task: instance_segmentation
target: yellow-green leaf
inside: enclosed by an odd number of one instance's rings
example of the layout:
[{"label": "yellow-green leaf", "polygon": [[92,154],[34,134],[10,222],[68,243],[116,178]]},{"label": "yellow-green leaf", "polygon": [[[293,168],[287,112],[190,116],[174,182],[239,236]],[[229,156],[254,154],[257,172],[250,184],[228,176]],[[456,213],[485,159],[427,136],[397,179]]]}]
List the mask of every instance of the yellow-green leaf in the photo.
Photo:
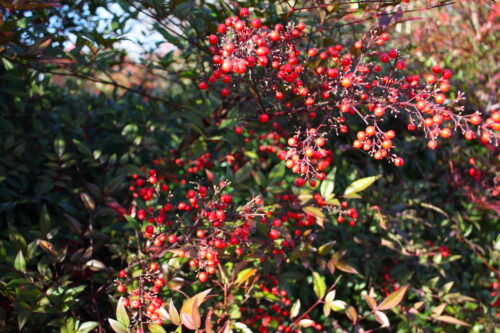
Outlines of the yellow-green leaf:
[{"label": "yellow-green leaf", "polygon": [[336,242],[334,241],[330,242],[329,242],[322,245],[318,248],[318,253],[321,255],[327,255],[333,247]]},{"label": "yellow-green leaf", "polygon": [[313,320],[309,319],[304,319],[300,320],[298,324],[299,324],[300,327],[310,327],[314,325],[316,323]]},{"label": "yellow-green leaf", "polygon": [[21,272],[25,272],[26,270],[26,261],[23,254],[21,250],[20,250],[17,255],[14,262],[14,267],[17,271]]},{"label": "yellow-green leaf", "polygon": [[113,331],[117,333],[129,333],[129,331],[127,327],[123,324],[118,321],[115,320],[110,318],[108,320]]},{"label": "yellow-green leaf", "polygon": [[318,298],[322,298],[325,296],[326,290],[326,284],[323,277],[318,274],[317,272],[313,272],[313,277],[314,291],[315,293]]},{"label": "yellow-green leaf", "polygon": [[329,195],[333,193],[334,188],[335,184],[334,180],[335,178],[336,168],[334,168],[321,183],[320,189],[320,193],[323,198],[327,198]]},{"label": "yellow-green leaf", "polygon": [[149,324],[148,327],[149,332],[152,333],[166,333],[165,329],[161,326],[157,324]]},{"label": "yellow-green leaf", "polygon": [[125,298],[121,297],[120,298],[117,305],[116,312],[116,316],[118,321],[128,327],[130,323],[129,317],[123,303],[124,299]]},{"label": "yellow-green leaf", "polygon": [[355,181],[348,186],[344,192],[344,197],[348,198],[368,188],[369,187],[377,180],[382,176],[380,175],[376,176],[372,176],[359,179]]},{"label": "yellow-green leaf", "polygon": [[347,306],[347,303],[343,301],[339,300],[334,300],[334,301],[330,303],[330,307],[333,311],[337,311],[336,312],[345,310]]},{"label": "yellow-green leaf", "polygon": [[388,296],[377,306],[377,310],[385,310],[393,308],[397,306],[402,300],[409,286],[405,285],[398,290]]},{"label": "yellow-green leaf", "polygon": [[235,285],[238,286],[239,286],[244,283],[249,279],[254,276],[257,271],[257,269],[255,268],[248,268],[239,272],[235,281]]}]

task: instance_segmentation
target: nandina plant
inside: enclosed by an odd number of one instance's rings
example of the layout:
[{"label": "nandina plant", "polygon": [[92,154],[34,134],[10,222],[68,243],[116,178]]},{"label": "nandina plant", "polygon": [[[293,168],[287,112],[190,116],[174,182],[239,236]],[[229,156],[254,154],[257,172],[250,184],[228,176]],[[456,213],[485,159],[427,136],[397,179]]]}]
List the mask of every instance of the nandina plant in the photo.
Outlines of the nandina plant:
[{"label": "nandina plant", "polygon": [[[116,290],[121,296],[117,310],[117,320],[109,319],[115,332],[165,332],[163,325],[202,332],[257,331],[299,332],[305,330],[330,331],[324,324],[332,311],[345,313],[346,323],[334,323],[333,327],[363,329],[365,320],[371,316],[383,327],[390,327],[390,319],[384,311],[397,308],[410,287],[396,283],[386,272],[382,291],[386,297],[377,300],[373,291],[362,296],[368,305],[363,310],[335,298],[341,275],[330,285],[316,270],[311,275],[315,298],[304,310],[300,299],[292,300],[273,272],[263,275],[262,265],[269,264],[280,270],[301,258],[304,268],[312,265],[304,256],[316,252],[318,265],[331,273],[360,274],[344,259],[345,249],[334,250],[335,239],[321,245],[318,234],[328,227],[325,220],[333,215],[338,226],[347,221],[353,229],[360,214],[347,200],[360,198],[359,194],[378,180],[378,175],[353,181],[338,199],[334,192],[336,169],[329,171],[334,153],[327,148],[329,134],[348,135],[352,127],[360,127],[351,146],[365,152],[377,160],[385,159],[399,167],[405,164],[404,159],[395,153],[397,133],[386,125],[394,119],[405,122],[409,132],[420,131],[431,151],[438,147],[438,140],[450,138],[457,130],[468,140],[479,139],[483,145],[497,147],[500,138],[498,112],[483,115],[478,112],[466,113],[461,103],[466,98],[459,91],[453,99],[448,96],[453,73],[435,64],[428,73],[411,74],[407,71],[408,58],[395,48],[388,48],[390,33],[376,28],[349,44],[328,45],[324,40],[310,40],[311,29],[301,22],[290,22],[269,27],[246,8],[239,8],[239,16],[231,16],[217,26],[215,33],[208,36],[213,72],[198,85],[201,90],[214,91],[224,99],[235,99],[247,89],[255,101],[253,114],[244,115],[246,124],[256,123],[261,129],[272,120],[274,130],[260,140],[271,138],[270,144],[259,146],[260,151],[276,154],[281,161],[271,172],[284,174],[284,166],[300,176],[293,181],[294,190],[278,194],[269,202],[256,193],[245,199],[228,194],[234,189],[229,181],[215,182],[211,155],[207,153],[194,160],[175,159],[175,164],[191,175],[205,169],[205,179],[197,183],[175,180],[175,189],[169,182],[168,176],[155,169],[132,175],[130,190],[134,198],[125,217],[136,229],[136,254],[115,280]],[[252,170],[241,164],[241,154],[237,152],[224,158],[238,176]],[[465,322],[442,313],[445,308],[439,308],[431,319],[447,323],[467,326]],[[165,297],[165,289],[183,294],[183,306]],[[451,250],[442,245],[427,254],[448,258]],[[282,128],[293,118],[300,124],[296,130]],[[212,304],[202,320],[201,310],[205,302]],[[188,285],[197,294],[190,296],[184,290]],[[237,125],[234,132],[240,136],[245,130]],[[273,304],[268,307],[261,307],[266,300]],[[479,177],[479,170],[468,173]],[[322,46],[308,47],[312,42]]]}]

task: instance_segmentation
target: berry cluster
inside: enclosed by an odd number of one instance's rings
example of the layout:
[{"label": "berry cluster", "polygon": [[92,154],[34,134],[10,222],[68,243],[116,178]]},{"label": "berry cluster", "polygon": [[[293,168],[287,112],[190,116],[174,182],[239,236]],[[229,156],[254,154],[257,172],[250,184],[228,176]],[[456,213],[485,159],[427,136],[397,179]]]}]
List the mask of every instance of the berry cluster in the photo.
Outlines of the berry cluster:
[{"label": "berry cluster", "polygon": [[[193,270],[201,283],[207,282],[211,275],[216,274],[219,264],[243,256],[250,242],[249,236],[253,228],[255,218],[262,216],[262,199],[257,197],[237,209],[231,195],[223,192],[227,184],[223,182],[211,189],[200,185],[187,189],[171,187],[165,183],[166,177],[160,176],[157,170],[149,170],[144,178],[134,173],[129,188],[134,199],[129,210],[129,218],[142,232],[140,238],[144,240],[145,245],[138,244],[139,253],[126,270],[120,271],[115,290],[127,296],[122,299],[123,305],[129,309],[134,319],[131,325],[135,327],[147,323],[162,324],[165,319],[163,301],[158,295],[164,286],[168,284],[168,273],[161,267],[160,260],[167,258],[176,258]],[[174,198],[178,199],[174,205]]]},{"label": "berry cluster", "polygon": [[[331,151],[324,149],[326,141],[324,137],[319,135],[316,128],[310,128],[302,136],[300,132],[287,140],[288,149],[278,152],[278,157],[282,160],[286,160],[286,167],[292,170],[292,172],[306,177],[297,178],[295,182],[297,186],[301,187],[305,185],[306,180],[312,176],[321,181],[325,179],[326,175],[323,171],[329,167],[333,158]],[[311,186],[316,186],[316,180],[309,180]]]},{"label": "berry cluster", "polygon": [[[258,285],[259,289],[265,294],[269,294],[278,299],[269,308],[251,304],[239,308],[244,318],[242,322],[254,331],[262,333],[276,332],[295,333],[300,331],[298,329],[294,329],[290,317],[290,308],[292,303],[286,291],[279,288],[277,278],[272,275],[267,275],[263,277],[265,281],[270,281],[267,283],[262,282]],[[312,322],[309,326],[319,331],[323,329],[321,324]],[[308,316],[304,316],[304,318],[309,318]]]},{"label": "berry cluster", "polygon": [[[230,17],[217,27],[217,33],[209,36],[210,49],[214,70],[206,82],[200,82],[200,88],[205,89],[221,80],[225,86],[220,92],[223,97],[227,96],[241,84],[247,85],[256,98],[260,109],[259,121],[264,122],[283,114],[298,116],[304,114],[309,129],[304,131],[304,138],[294,137],[289,140],[290,149],[280,154],[280,158],[287,159],[287,165],[296,173],[318,176],[321,170],[312,171],[311,159],[327,157],[322,147],[309,138],[317,136],[321,141],[323,137],[317,130],[347,133],[349,129],[347,122],[353,117],[361,121],[365,129],[357,132],[353,146],[366,152],[376,159],[388,159],[398,166],[405,164],[403,158],[393,153],[395,134],[394,130],[385,130],[384,125],[389,119],[399,117],[407,121],[410,132],[420,127],[428,141],[428,148],[435,149],[438,145],[438,139],[448,139],[454,131],[459,131],[469,140],[479,137],[482,142],[497,145],[499,141],[498,114],[493,114],[485,123],[479,113],[465,114],[463,108],[456,105],[464,98],[460,91],[455,99],[447,97],[451,86],[452,71],[433,65],[431,72],[418,75],[408,75],[405,70],[408,64],[397,49],[383,49],[390,36],[387,32],[373,31],[348,47],[339,44],[320,48],[305,48],[307,26],[301,22],[284,26],[278,23],[272,28],[263,25],[259,18],[250,18],[249,10],[242,8],[239,17]],[[266,104],[266,94],[271,95],[278,105]]]}]

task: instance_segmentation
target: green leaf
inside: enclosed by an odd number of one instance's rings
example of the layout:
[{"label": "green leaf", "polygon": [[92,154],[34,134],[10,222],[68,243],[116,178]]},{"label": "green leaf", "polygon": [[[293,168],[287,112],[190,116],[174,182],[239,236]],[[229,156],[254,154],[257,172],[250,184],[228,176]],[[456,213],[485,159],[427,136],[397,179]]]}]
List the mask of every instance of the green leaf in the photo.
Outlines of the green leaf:
[{"label": "green leaf", "polygon": [[150,324],[149,323],[148,328],[151,333],[166,333],[165,329],[161,326],[157,324]]},{"label": "green leaf", "polygon": [[330,242],[329,242],[322,245],[318,248],[318,253],[321,255],[327,255],[333,248],[336,242],[334,241]]},{"label": "green leaf", "polygon": [[377,306],[377,310],[385,310],[393,308],[397,306],[402,300],[409,286],[410,285],[405,285],[398,290],[388,296]]},{"label": "green leaf", "polygon": [[254,276],[257,271],[257,269],[255,268],[247,268],[239,272],[235,281],[235,285],[238,286],[239,286],[244,283],[249,279]]},{"label": "green leaf", "polygon": [[335,181],[336,168],[333,168],[333,169],[321,183],[320,188],[320,193],[323,198],[327,198],[331,193],[332,195],[335,185]]},{"label": "green leaf", "polygon": [[125,298],[121,297],[120,298],[117,305],[116,312],[117,320],[121,323],[128,327],[130,323],[129,317],[126,310],[124,305],[123,304],[124,299]]},{"label": "green leaf", "polygon": [[339,312],[339,311],[343,311],[346,309],[347,305],[347,303],[341,300],[335,300],[330,303],[329,304],[330,308],[334,311]]},{"label": "green leaf", "polygon": [[124,180],[124,175],[120,175],[110,180],[104,189],[104,193],[109,195],[114,193],[122,183]]},{"label": "green leaf", "polygon": [[65,149],[66,145],[64,139],[60,136],[59,136],[55,139],[54,144],[54,149],[57,155],[60,157],[64,154]]},{"label": "green leaf", "polygon": [[19,331],[23,330],[22,329],[25,325],[30,315],[30,312],[28,311],[20,311],[18,315],[18,321]]},{"label": "green leaf", "polygon": [[377,180],[382,176],[380,175],[376,176],[372,176],[364,178],[359,179],[355,181],[348,186],[344,192],[344,196],[345,198],[349,198],[360,197],[356,194],[362,191],[363,191],[369,187]]},{"label": "green leaf", "polygon": [[273,185],[279,182],[284,176],[286,171],[285,164],[280,162],[281,163],[276,164],[271,170],[268,177],[270,186],[271,185]]},{"label": "green leaf", "polygon": [[17,271],[25,273],[26,271],[26,261],[24,257],[23,252],[20,250],[17,255],[14,262],[14,267]]},{"label": "green leaf", "polygon": [[113,319],[109,318],[108,320],[114,332],[119,333],[129,333],[129,331],[127,327],[123,324]]},{"label": "green leaf", "polygon": [[49,232],[51,223],[50,218],[46,205],[43,205],[42,208],[40,215],[39,226],[40,224],[40,229],[43,235],[45,235]]},{"label": "green leaf", "polygon": [[236,172],[234,176],[234,181],[239,184],[241,183],[250,177],[252,169],[253,169],[253,163],[254,162],[250,161],[245,164],[239,169]]},{"label": "green leaf", "polygon": [[315,272],[313,272],[313,277],[314,291],[317,297],[319,298],[323,298],[325,295],[327,288],[326,289],[326,284],[324,278],[325,277],[320,276],[319,273]]},{"label": "green leaf", "polygon": [[90,321],[81,324],[76,332],[77,333],[87,333],[89,332],[98,326],[98,323],[96,322]]}]

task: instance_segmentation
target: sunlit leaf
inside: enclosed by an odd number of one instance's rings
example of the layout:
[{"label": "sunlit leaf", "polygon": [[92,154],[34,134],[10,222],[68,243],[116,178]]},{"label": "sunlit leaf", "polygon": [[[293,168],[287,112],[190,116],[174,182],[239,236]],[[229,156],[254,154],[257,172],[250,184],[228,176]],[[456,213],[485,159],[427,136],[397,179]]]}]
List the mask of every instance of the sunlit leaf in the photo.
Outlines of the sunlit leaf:
[{"label": "sunlit leaf", "polygon": [[348,198],[355,194],[356,194],[363,191],[369,187],[377,180],[382,176],[380,175],[378,176],[372,176],[364,178],[359,179],[355,181],[348,186],[344,192],[344,197]]},{"label": "sunlit leaf", "polygon": [[295,317],[299,314],[301,305],[300,299],[297,299],[297,300],[293,305],[290,311],[290,318],[294,318]]},{"label": "sunlit leaf", "polygon": [[397,306],[402,300],[409,286],[405,285],[385,298],[377,307],[377,310],[385,310],[393,308]]},{"label": "sunlit leaf", "polygon": [[343,311],[346,309],[347,305],[347,303],[341,300],[334,300],[334,301],[330,303],[330,307],[333,311],[340,312],[338,311]]},{"label": "sunlit leaf", "polygon": [[345,311],[345,312],[347,316],[352,322],[356,322],[358,314],[355,308],[351,306],[349,306]]},{"label": "sunlit leaf", "polygon": [[313,320],[309,319],[303,319],[299,321],[298,324],[301,327],[310,327],[314,325],[316,323]]},{"label": "sunlit leaf", "polygon": [[364,295],[363,296],[363,297],[370,308],[373,309],[377,306],[377,304],[375,300],[375,299],[370,296],[366,294]]},{"label": "sunlit leaf", "polygon": [[376,319],[381,325],[381,327],[389,327],[390,325],[389,319],[388,318],[386,314],[380,311],[375,311],[374,314]]},{"label": "sunlit leaf", "polygon": [[244,283],[256,274],[257,270],[256,268],[248,268],[239,272],[235,281],[235,285],[238,286],[239,286]]},{"label": "sunlit leaf", "polygon": [[14,267],[17,271],[22,272],[26,272],[26,261],[24,257],[23,252],[20,250],[16,256],[16,257],[14,261]]},{"label": "sunlit leaf", "polygon": [[148,327],[149,332],[152,333],[167,333],[165,329],[161,326],[157,324],[149,324]]},{"label": "sunlit leaf", "polygon": [[316,217],[316,223],[322,227],[324,226],[325,215],[321,209],[317,207],[311,206],[307,206],[309,207],[304,207],[303,210],[306,214],[312,215]]},{"label": "sunlit leaf", "polygon": [[324,278],[317,273],[318,272],[313,272],[313,280],[314,288],[313,288],[315,293],[318,298],[322,298],[325,296],[326,290],[326,284]]},{"label": "sunlit leaf", "polygon": [[469,326],[471,325],[467,323],[456,318],[446,315],[441,315],[443,316],[438,316],[433,319],[450,324],[464,326]]},{"label": "sunlit leaf", "polygon": [[126,326],[128,326],[130,323],[129,317],[123,303],[124,299],[125,298],[121,297],[120,298],[117,304],[116,312],[116,316],[118,321]]},{"label": "sunlit leaf", "polygon": [[354,274],[358,274],[358,272],[355,268],[344,262],[340,261],[335,263],[336,268],[347,273]]},{"label": "sunlit leaf", "polygon": [[114,332],[119,333],[129,333],[129,331],[127,327],[123,324],[118,321],[115,320],[110,318],[108,320]]},{"label": "sunlit leaf", "polygon": [[179,326],[181,325],[181,321],[180,316],[172,300],[170,300],[168,306],[168,311],[170,318],[171,321],[174,325]]},{"label": "sunlit leaf", "polygon": [[334,179],[335,181],[336,168],[333,168],[333,169],[326,177],[321,183],[320,188],[320,193],[323,198],[327,198],[331,193],[332,195],[335,185]]}]

